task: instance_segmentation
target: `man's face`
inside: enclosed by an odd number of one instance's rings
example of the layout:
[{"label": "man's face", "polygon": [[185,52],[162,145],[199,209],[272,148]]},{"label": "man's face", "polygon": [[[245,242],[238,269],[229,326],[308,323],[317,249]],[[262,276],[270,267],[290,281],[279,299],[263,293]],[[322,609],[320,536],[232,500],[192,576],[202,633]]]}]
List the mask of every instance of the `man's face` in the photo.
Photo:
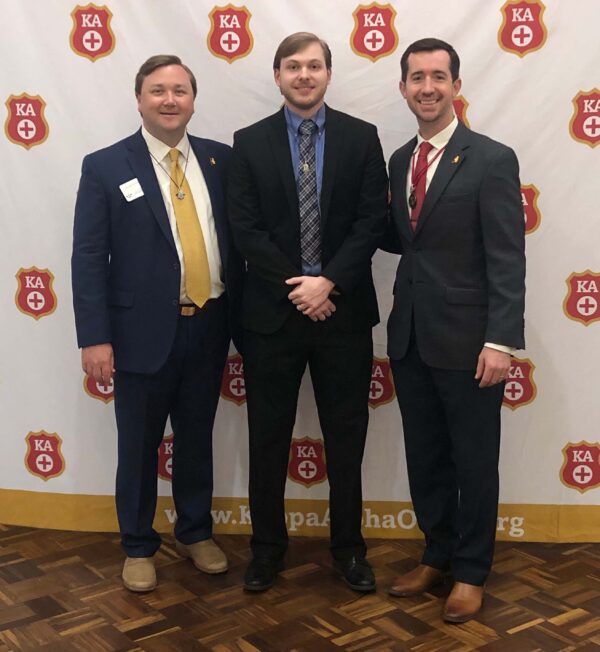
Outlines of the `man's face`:
[{"label": "man's face", "polygon": [[331,78],[331,70],[326,67],[323,50],[319,42],[309,43],[306,48],[288,57],[282,58],[279,70],[274,71],[275,81],[285,99],[285,104],[293,111],[306,118],[311,117],[323,104],[326,90]]},{"label": "man's face", "polygon": [[183,136],[187,125],[194,112],[194,98],[191,83],[187,72],[179,65],[169,65],[158,68],[144,79],[139,95],[137,95],[138,109],[142,116],[144,125],[149,132],[160,140],[172,146],[176,145]]},{"label": "man's face", "polygon": [[406,81],[400,81],[400,90],[410,109],[416,116],[421,129],[425,128],[429,135],[433,135],[443,129],[452,121],[454,113],[452,101],[460,91],[461,83],[459,79],[452,81],[450,69],[450,55],[442,49],[429,52],[411,53],[407,59],[408,69]]}]

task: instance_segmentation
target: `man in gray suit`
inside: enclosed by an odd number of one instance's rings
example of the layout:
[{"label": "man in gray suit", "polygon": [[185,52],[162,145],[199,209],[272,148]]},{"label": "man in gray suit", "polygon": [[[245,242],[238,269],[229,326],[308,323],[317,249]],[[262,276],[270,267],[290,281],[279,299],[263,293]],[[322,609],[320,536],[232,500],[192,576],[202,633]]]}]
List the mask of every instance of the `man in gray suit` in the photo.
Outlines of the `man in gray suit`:
[{"label": "man in gray suit", "polygon": [[491,567],[497,518],[500,411],[512,351],[524,347],[523,322],[525,288],[524,225],[517,158],[510,148],[466,128],[454,115],[453,100],[460,91],[459,59],[452,45],[431,37],[411,44],[402,56],[400,91],[417,119],[419,134],[394,153],[389,164],[391,191],[391,233],[396,240],[392,249],[401,254],[394,287],[394,305],[388,321],[388,349],[402,416],[411,494],[419,525],[425,536],[425,550],[420,566],[396,579],[389,593],[403,597],[423,592],[440,582],[448,569],[455,580],[443,613],[447,622],[466,622],[481,609],[484,586]]}]

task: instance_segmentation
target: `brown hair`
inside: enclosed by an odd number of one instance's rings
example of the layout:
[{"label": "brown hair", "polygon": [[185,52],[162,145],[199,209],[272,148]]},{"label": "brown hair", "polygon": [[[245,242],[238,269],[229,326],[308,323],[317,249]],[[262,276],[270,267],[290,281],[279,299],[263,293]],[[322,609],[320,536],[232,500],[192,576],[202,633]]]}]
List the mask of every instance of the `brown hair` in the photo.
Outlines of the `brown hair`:
[{"label": "brown hair", "polygon": [[155,55],[146,60],[141,66],[135,78],[135,93],[137,97],[140,93],[144,79],[159,68],[171,65],[177,65],[182,67],[188,74],[192,88],[194,97],[195,98],[197,94],[197,83],[193,72],[184,64],[178,56],[161,54],[162,55]]},{"label": "brown hair", "polygon": [[460,63],[459,57],[455,50],[451,45],[444,41],[436,38],[425,38],[416,41],[407,47],[402,55],[400,63],[401,65],[401,78],[403,82],[406,82],[408,71],[408,58],[410,54],[421,52],[432,52],[438,50],[446,51],[449,55],[450,59],[450,69],[452,81],[456,81],[459,77]]},{"label": "brown hair", "polygon": [[326,67],[329,71],[332,66],[332,57],[330,49],[327,43],[316,35],[308,32],[297,32],[286,37],[280,44],[277,49],[274,57],[273,66],[273,70],[279,70],[282,59],[293,55],[303,50],[309,45],[313,43],[319,43],[323,51]]}]

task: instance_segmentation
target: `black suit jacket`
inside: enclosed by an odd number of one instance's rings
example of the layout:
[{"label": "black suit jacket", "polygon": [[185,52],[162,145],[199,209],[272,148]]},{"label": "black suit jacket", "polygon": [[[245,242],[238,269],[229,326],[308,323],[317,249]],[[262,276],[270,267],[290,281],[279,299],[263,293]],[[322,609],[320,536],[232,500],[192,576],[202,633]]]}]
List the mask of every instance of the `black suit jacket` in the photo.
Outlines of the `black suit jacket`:
[{"label": "black suit jacket", "polygon": [[524,220],[520,189],[518,161],[511,149],[482,135],[471,132],[460,121],[444,152],[428,189],[415,233],[410,227],[406,195],[406,182],[416,138],[410,141],[394,153],[389,163],[391,192],[391,226],[397,237],[401,256],[394,287],[394,305],[388,321],[388,353],[391,358],[402,359],[408,347],[413,317],[416,338],[421,357],[430,366],[448,369],[475,369],[480,351],[485,342],[524,348],[524,299],[525,293]]},{"label": "black suit jacket", "polygon": [[[228,182],[228,212],[235,243],[247,261],[242,316],[244,328],[268,334],[279,329],[294,306],[287,297],[292,288],[284,283],[287,278],[302,275],[300,245],[300,222],[297,191],[284,113],[283,108],[275,114],[235,133]],[[371,270],[371,259],[385,228],[386,216],[387,175],[381,147],[375,126],[326,107],[324,164],[321,195],[322,275],[334,282],[340,294],[334,298],[337,308],[335,315],[326,321],[344,330],[362,329],[377,324],[379,317]]]},{"label": "black suit jacket", "polygon": [[[133,135],[84,158],[75,211],[72,274],[73,297],[78,343],[81,347],[112,342],[117,370],[151,374],[163,365],[172,347],[179,313],[180,265],[166,209],[147,146],[140,130]],[[229,246],[229,229],[225,214],[225,176],[231,148],[215,141],[189,136],[189,140],[204,176],[210,197],[227,291],[232,307],[240,303],[235,298],[241,279],[241,260]],[[138,179],[144,195],[128,202],[118,186],[134,178]],[[233,333],[239,332],[232,318]]]}]

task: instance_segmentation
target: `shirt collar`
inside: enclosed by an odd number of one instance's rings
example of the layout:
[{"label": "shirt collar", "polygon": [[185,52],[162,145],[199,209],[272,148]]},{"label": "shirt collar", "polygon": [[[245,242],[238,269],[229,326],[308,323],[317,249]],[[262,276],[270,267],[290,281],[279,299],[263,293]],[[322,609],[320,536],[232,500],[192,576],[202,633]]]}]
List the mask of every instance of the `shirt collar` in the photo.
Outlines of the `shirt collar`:
[{"label": "shirt collar", "polygon": [[[445,128],[433,136],[427,141],[437,150],[438,150],[446,146],[448,143],[458,125],[458,120],[455,114],[451,123]],[[425,140],[418,132],[417,135],[417,142],[415,151],[419,148],[421,143]]]},{"label": "shirt collar", "polygon": [[[167,158],[171,147],[154,136],[142,125],[141,131],[142,135],[146,142],[150,153],[156,160],[161,161],[166,158]],[[189,151],[190,145],[187,133],[184,133],[184,135],[177,145],[175,146],[185,158],[187,152]]]},{"label": "shirt collar", "polygon": [[[299,125],[306,119],[294,112],[285,105],[284,108],[284,113],[287,126],[294,134],[298,134]],[[323,131],[325,126],[326,108],[324,103],[319,109],[315,115],[310,118],[317,125],[319,136]]]}]

